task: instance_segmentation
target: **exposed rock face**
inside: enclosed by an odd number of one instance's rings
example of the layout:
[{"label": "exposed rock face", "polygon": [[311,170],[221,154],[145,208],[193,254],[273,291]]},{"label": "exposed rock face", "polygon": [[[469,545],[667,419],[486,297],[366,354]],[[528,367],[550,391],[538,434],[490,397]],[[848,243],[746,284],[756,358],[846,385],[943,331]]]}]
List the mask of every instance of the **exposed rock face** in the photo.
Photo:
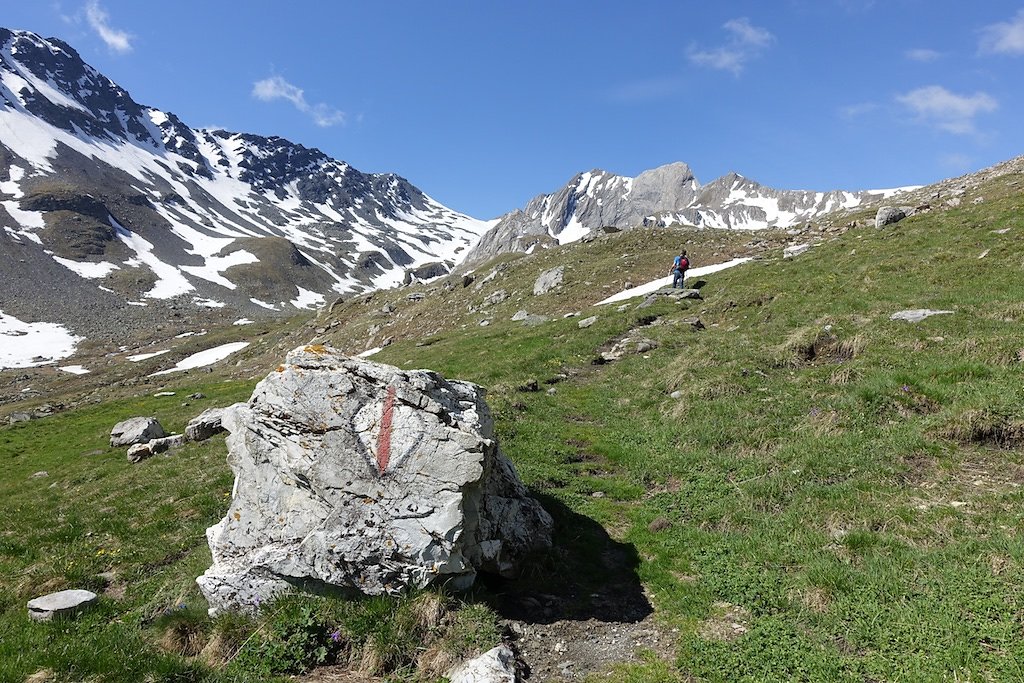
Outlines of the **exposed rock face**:
[{"label": "exposed rock face", "polygon": [[28,615],[33,621],[49,621],[55,618],[70,618],[78,612],[91,606],[97,601],[98,597],[95,593],[85,590],[65,590],[32,599],[27,603]]},{"label": "exposed rock face", "polygon": [[187,440],[185,435],[177,434],[161,438],[153,439],[147,442],[135,444],[128,449],[127,456],[128,462],[137,463],[149,458],[157,454],[173,449],[179,448],[185,445]]},{"label": "exposed rock face", "polygon": [[116,424],[112,429],[110,439],[110,446],[114,448],[146,443],[154,439],[161,438],[166,435],[160,423],[154,417],[134,417]]},{"label": "exposed rock face", "polygon": [[559,266],[542,272],[535,282],[533,290],[534,295],[543,295],[562,284],[564,273],[564,266]]},{"label": "exposed rock face", "polygon": [[258,384],[249,402],[227,408],[223,422],[228,431],[229,461],[236,475],[233,498],[227,517],[206,531],[215,563],[197,580],[214,613],[227,609],[255,611],[260,603],[292,587],[343,587],[371,594],[390,593],[435,582],[461,588],[471,584],[478,570],[512,576],[528,553],[550,545],[551,518],[526,492],[509,460],[499,451],[482,389],[467,382],[449,381],[427,370],[409,371],[345,356],[330,348],[313,346],[292,350],[283,366]]},{"label": "exposed rock face", "polygon": [[224,408],[210,408],[191,420],[186,427],[185,432],[186,438],[191,441],[201,441],[206,440],[218,433],[225,431],[222,422]]}]

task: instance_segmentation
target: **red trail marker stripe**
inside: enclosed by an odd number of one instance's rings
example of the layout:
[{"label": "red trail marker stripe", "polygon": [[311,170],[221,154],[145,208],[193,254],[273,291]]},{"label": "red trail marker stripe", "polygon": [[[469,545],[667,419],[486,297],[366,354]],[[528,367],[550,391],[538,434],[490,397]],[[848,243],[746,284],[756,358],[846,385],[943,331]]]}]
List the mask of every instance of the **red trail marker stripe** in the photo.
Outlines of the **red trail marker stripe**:
[{"label": "red trail marker stripe", "polygon": [[377,462],[379,471],[382,475],[386,470],[388,466],[390,458],[393,412],[394,408],[395,390],[395,386],[389,386],[382,414],[380,430],[378,435],[377,454]]}]

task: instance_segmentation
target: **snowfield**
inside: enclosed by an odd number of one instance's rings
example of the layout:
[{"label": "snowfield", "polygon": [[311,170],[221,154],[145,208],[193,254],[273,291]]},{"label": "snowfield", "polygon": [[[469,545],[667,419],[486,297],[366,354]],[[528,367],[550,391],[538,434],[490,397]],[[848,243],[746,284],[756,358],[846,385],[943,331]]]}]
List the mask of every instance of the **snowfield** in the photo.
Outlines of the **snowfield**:
[{"label": "snowfield", "polygon": [[[593,305],[603,305],[622,301],[652,293],[662,288],[671,287],[674,276],[671,275],[622,291]],[[752,258],[745,257],[718,264],[689,269],[686,274],[687,279],[716,272],[737,266],[752,260]]]},{"label": "snowfield", "polygon": [[49,364],[73,355],[77,344],[85,339],[72,334],[63,326],[55,323],[43,322],[28,323],[0,312],[0,369],[36,367]]}]

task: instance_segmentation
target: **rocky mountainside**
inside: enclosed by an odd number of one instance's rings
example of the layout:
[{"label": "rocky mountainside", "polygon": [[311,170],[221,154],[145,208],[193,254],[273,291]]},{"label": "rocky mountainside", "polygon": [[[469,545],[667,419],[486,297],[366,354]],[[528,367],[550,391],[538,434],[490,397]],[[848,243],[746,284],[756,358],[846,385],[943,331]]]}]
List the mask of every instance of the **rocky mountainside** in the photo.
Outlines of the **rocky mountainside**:
[{"label": "rocky mountainside", "polygon": [[490,224],[448,209],[396,174],[366,174],[319,151],[281,139],[214,129],[193,130],[173,114],[139,104],[122,88],[84,62],[70,45],[27,32],[0,29],[0,264],[0,311],[27,319],[56,321],[93,333],[104,324],[114,331],[145,309],[220,309],[223,315],[273,315],[324,303],[344,294],[402,283],[408,270],[424,266],[433,274],[451,269]]},{"label": "rocky mountainside", "polygon": [[774,227],[788,228],[837,210],[852,209],[892,196],[897,190],[815,192],[772,189],[737,174],[731,173],[702,186],[686,163],[674,163],[641,173],[635,178],[616,175],[597,169],[579,174],[557,192],[536,196],[525,208],[505,214],[491,230],[484,235],[466,258],[466,263],[479,263],[505,252],[530,251],[535,248],[577,240],[592,230],[606,226],[622,228],[682,224],[703,227],[752,230]]}]

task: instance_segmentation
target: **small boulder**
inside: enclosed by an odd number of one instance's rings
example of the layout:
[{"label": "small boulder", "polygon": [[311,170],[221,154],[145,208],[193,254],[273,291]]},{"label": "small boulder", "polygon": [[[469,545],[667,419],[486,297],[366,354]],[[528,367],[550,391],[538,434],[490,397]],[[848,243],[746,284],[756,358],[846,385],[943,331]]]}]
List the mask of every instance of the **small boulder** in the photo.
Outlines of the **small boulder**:
[{"label": "small boulder", "polygon": [[907,217],[907,213],[904,209],[897,207],[882,207],[877,210],[875,221],[875,227],[880,228],[888,225],[897,223]]},{"label": "small boulder", "polygon": [[530,315],[526,310],[520,309],[509,320],[517,322],[526,320]]},{"label": "small boulder", "polygon": [[80,611],[94,605],[98,598],[97,594],[86,590],[64,590],[32,599],[27,602],[28,616],[34,621],[49,621],[55,618],[71,618]]},{"label": "small boulder", "polygon": [[517,677],[515,656],[511,649],[503,644],[475,658],[453,668],[448,674],[449,683],[516,683]]},{"label": "small boulder", "polygon": [[32,420],[32,415],[28,413],[24,412],[17,412],[11,413],[8,417],[8,424],[14,424],[20,422],[26,422]]},{"label": "small boulder", "polygon": [[793,245],[785,248],[783,252],[783,257],[787,259],[795,257],[809,250],[811,244],[803,244]]},{"label": "small boulder", "polygon": [[222,422],[224,408],[210,408],[191,420],[186,427],[185,432],[186,438],[191,441],[203,441],[208,439],[218,433],[225,431]]},{"label": "small boulder", "polygon": [[578,322],[578,328],[582,329],[587,328],[593,325],[598,320],[598,316],[590,316],[590,317],[583,319]]},{"label": "small boulder", "polygon": [[131,463],[137,463],[149,458],[159,453],[172,449],[179,448],[187,442],[185,435],[181,434],[177,434],[162,438],[152,440],[146,443],[136,444],[129,448],[127,454],[127,460]]},{"label": "small boulder", "polygon": [[561,285],[563,281],[564,273],[564,266],[559,266],[542,272],[535,282],[533,290],[533,295],[541,295],[546,293]]},{"label": "small boulder", "polygon": [[500,289],[493,292],[486,297],[483,302],[486,305],[496,305],[506,300],[509,295],[507,291],[503,289]]},{"label": "small boulder", "polygon": [[110,446],[114,448],[146,443],[151,440],[164,437],[166,434],[159,422],[153,417],[133,417],[115,425],[111,431],[110,438]]}]

